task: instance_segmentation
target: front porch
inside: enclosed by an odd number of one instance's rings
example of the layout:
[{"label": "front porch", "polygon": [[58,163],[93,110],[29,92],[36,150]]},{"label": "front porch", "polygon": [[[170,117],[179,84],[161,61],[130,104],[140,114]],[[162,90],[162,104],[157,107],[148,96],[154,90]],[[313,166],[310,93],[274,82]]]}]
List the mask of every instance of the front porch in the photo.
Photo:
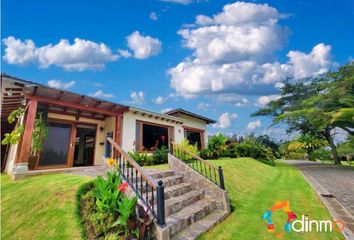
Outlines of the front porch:
[{"label": "front porch", "polygon": [[[121,142],[122,137],[121,132],[123,117],[123,113],[128,110],[128,107],[83,95],[61,90],[51,88],[37,84],[29,84],[28,82],[14,81],[14,79],[2,76],[3,90],[3,99],[12,94],[11,101],[19,102],[20,104],[6,106],[6,112],[2,113],[2,121],[4,122],[12,111],[20,107],[25,108],[25,114],[20,118],[15,127],[19,125],[23,126],[24,130],[20,140],[17,144],[9,145],[5,161],[5,171],[15,180],[30,175],[36,175],[45,173],[72,172],[77,172],[75,168],[78,168],[78,172],[87,169],[96,169],[103,165],[104,161],[103,157],[104,151],[105,138],[108,133],[112,135],[116,142]],[[45,122],[48,133],[42,142],[41,150],[35,151],[33,145],[33,134],[35,130],[35,121],[40,118]],[[8,92],[17,90],[16,94]],[[7,104],[7,102],[2,102],[2,105]]]}]

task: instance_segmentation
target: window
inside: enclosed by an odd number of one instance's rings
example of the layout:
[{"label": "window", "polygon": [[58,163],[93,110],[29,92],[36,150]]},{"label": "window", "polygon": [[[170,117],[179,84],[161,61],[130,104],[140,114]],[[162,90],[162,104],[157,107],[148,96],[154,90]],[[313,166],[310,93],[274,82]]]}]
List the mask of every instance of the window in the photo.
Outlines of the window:
[{"label": "window", "polygon": [[199,150],[203,148],[203,132],[201,131],[192,130],[186,129],[185,132],[185,136],[189,141],[190,144],[197,144]]},{"label": "window", "polygon": [[173,135],[169,133],[171,133],[173,128],[171,127],[161,125],[145,123],[141,122],[137,122],[136,133],[136,150],[139,151],[146,151],[151,152],[161,148],[163,145],[167,148],[169,147],[170,137]]}]

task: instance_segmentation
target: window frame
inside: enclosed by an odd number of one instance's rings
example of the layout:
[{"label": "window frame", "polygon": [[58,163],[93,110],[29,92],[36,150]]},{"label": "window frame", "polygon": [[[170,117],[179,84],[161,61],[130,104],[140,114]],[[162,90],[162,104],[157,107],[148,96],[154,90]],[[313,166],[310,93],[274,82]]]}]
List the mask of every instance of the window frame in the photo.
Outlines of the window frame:
[{"label": "window frame", "polygon": [[199,133],[200,135],[201,146],[199,150],[205,149],[205,141],[204,136],[205,130],[203,129],[195,128],[184,126],[183,125],[184,133],[184,138],[187,139],[187,132],[190,132]]},{"label": "window frame", "polygon": [[[155,151],[144,151],[142,150],[143,144],[143,139],[144,134],[143,132],[144,130],[143,126],[146,125],[150,125],[160,127],[167,128],[168,136],[167,135],[168,140],[168,144],[167,148],[169,149],[170,148],[171,140],[173,141],[174,137],[174,126],[167,125],[158,123],[148,122],[149,121],[136,120],[136,127],[139,123],[139,142],[137,142],[136,135],[137,137],[137,133],[136,131],[135,140],[135,151],[137,152],[144,153],[152,153]],[[137,131],[138,131],[137,127],[136,130]]]}]

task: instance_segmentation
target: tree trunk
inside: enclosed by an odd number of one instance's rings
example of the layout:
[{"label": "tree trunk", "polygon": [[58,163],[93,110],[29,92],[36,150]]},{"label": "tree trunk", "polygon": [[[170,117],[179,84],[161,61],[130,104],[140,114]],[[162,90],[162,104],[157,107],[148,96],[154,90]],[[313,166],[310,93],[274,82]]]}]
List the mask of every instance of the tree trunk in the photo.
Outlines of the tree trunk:
[{"label": "tree trunk", "polygon": [[340,165],[341,163],[341,162],[338,156],[337,150],[332,137],[330,131],[332,130],[328,127],[327,127],[324,132],[324,136],[329,144],[331,149],[332,154],[334,159],[334,164],[336,164]]}]

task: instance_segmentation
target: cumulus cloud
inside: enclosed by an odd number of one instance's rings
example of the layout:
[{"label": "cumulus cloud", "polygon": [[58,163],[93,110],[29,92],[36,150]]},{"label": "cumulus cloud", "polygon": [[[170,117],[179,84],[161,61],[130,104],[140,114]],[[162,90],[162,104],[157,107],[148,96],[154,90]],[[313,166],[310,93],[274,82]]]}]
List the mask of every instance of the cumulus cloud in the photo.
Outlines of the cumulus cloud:
[{"label": "cumulus cloud", "polygon": [[153,103],[158,104],[156,105],[160,105],[163,104],[166,100],[167,99],[162,96],[158,96],[157,98],[153,99]]},{"label": "cumulus cloud", "polygon": [[90,94],[90,96],[98,98],[113,98],[116,96],[112,93],[106,93],[101,90],[99,90],[94,93]]},{"label": "cumulus cloud", "polygon": [[202,102],[198,104],[197,109],[205,110],[209,110],[210,108],[211,106],[212,108],[212,104],[208,103],[206,103]]},{"label": "cumulus cloud", "polygon": [[121,57],[127,58],[131,57],[131,54],[128,50],[118,49],[118,52]]},{"label": "cumulus cloud", "polygon": [[256,121],[249,122],[247,126],[247,130],[253,131],[260,127],[262,126],[260,125],[262,125],[260,120],[256,120]]},{"label": "cumulus cloud", "polygon": [[245,98],[238,94],[226,93],[225,93],[218,95],[216,98],[217,102],[222,103],[226,103],[231,104],[237,107],[242,107],[247,105],[248,103],[248,99]]},{"label": "cumulus cloud", "polygon": [[133,104],[138,105],[144,103],[145,99],[145,93],[142,91],[136,91],[138,92],[132,91],[134,92],[131,92],[130,97],[131,99],[130,103]]},{"label": "cumulus cloud", "polygon": [[293,74],[295,78],[303,78],[308,77],[314,75],[322,74],[328,71],[333,64],[331,61],[331,46],[321,43],[316,45],[308,55],[302,52],[296,51],[290,51],[287,56],[289,57],[289,61],[293,69]]},{"label": "cumulus cloud", "polygon": [[93,70],[102,69],[105,67],[105,63],[117,60],[119,56],[113,54],[109,47],[102,43],[97,43],[87,40],[76,38],[75,37],[73,45],[68,40],[64,39],[60,40],[56,45],[50,44],[41,47],[37,47],[33,41],[29,39],[23,41],[10,36],[2,40],[5,46],[5,54],[3,58],[7,63],[19,65],[35,64],[42,68],[47,68],[52,65],[60,67],[66,70],[81,71],[89,69]]},{"label": "cumulus cloud", "polygon": [[49,87],[60,89],[64,89],[64,90],[69,88],[75,85],[75,81],[65,82],[61,82],[63,81],[52,79],[54,80],[48,80],[47,84],[48,84]]},{"label": "cumulus cloud", "polygon": [[[311,74],[319,74],[329,69],[332,63],[330,59],[330,46],[321,43],[313,48],[312,52],[308,54],[295,51],[290,51],[288,55],[288,61],[284,63],[277,61],[275,53],[282,48],[288,39],[289,30],[278,22],[287,16],[279,12],[274,8],[266,4],[238,2],[225,5],[222,12],[211,17],[203,15],[197,16],[194,26],[187,26],[177,32],[182,38],[183,45],[193,51],[192,55],[169,70],[171,85],[179,95],[188,98],[194,97],[203,94],[216,94],[229,93],[261,95],[262,94],[275,94],[278,90],[280,81],[288,76],[293,76],[297,78]],[[301,65],[297,60],[301,58],[309,62],[308,66]],[[303,67],[305,70],[300,71]]]},{"label": "cumulus cloud", "polygon": [[269,95],[267,96],[263,96],[259,97],[256,101],[255,106],[262,107],[266,106],[268,103],[274,100],[276,100],[280,98],[280,96],[278,95]]},{"label": "cumulus cloud", "polygon": [[223,113],[219,118],[217,123],[213,124],[213,127],[216,128],[225,129],[230,127],[232,123],[233,119],[234,120],[238,117],[236,113],[231,113],[233,114],[227,113]]},{"label": "cumulus cloud", "polygon": [[145,36],[140,34],[138,30],[129,35],[127,38],[128,47],[134,52],[134,57],[139,59],[143,59],[159,54],[161,51],[162,45],[160,41],[156,38],[153,38],[149,36]]},{"label": "cumulus cloud", "polygon": [[156,21],[158,18],[157,14],[154,12],[150,12],[149,17],[150,19]]}]

